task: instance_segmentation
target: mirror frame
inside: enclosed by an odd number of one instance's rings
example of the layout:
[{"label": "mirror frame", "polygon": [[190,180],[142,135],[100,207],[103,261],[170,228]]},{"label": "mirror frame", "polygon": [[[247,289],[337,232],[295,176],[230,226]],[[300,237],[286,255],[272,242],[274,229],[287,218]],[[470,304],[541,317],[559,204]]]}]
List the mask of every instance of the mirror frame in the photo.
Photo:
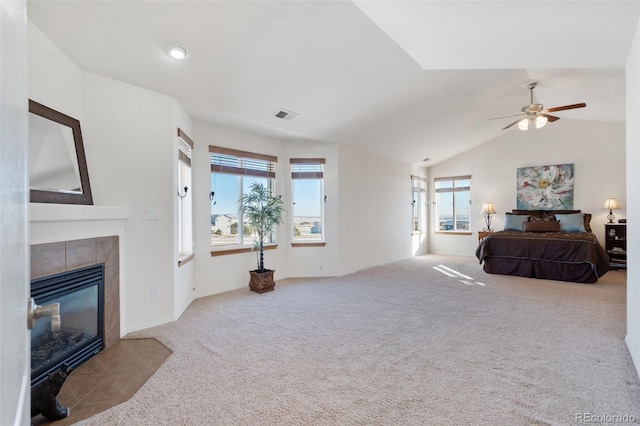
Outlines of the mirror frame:
[{"label": "mirror frame", "polygon": [[71,117],[29,99],[29,112],[49,120],[71,128],[74,140],[80,178],[82,193],[76,193],[60,191],[50,191],[35,189],[30,189],[30,202],[39,203],[76,204],[93,205],[93,202],[83,143],[83,140],[79,121]]}]

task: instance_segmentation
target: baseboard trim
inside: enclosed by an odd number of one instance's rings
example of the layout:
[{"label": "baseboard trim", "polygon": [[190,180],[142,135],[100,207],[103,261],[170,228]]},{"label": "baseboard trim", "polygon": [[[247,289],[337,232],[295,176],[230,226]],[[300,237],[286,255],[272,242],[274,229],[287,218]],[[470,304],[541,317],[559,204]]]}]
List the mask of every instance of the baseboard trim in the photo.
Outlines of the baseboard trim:
[{"label": "baseboard trim", "polygon": [[625,338],[625,342],[631,356],[632,361],[634,364],[636,371],[636,372],[640,378],[640,350],[637,349],[630,340],[628,334]]}]

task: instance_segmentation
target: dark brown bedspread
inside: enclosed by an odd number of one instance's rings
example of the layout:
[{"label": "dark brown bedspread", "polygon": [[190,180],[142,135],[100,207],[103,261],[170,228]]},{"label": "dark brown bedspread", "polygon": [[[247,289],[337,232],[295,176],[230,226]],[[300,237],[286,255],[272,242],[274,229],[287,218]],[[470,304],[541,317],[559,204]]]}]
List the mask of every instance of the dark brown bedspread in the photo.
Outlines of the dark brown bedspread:
[{"label": "dark brown bedspread", "polygon": [[[498,273],[567,281],[594,282],[609,270],[609,258],[593,233],[587,232],[570,233],[560,232],[539,233],[510,231],[500,231],[487,235],[477,248],[476,255],[480,262],[485,262],[485,271],[492,273]],[[488,268],[488,263],[494,263]]]}]

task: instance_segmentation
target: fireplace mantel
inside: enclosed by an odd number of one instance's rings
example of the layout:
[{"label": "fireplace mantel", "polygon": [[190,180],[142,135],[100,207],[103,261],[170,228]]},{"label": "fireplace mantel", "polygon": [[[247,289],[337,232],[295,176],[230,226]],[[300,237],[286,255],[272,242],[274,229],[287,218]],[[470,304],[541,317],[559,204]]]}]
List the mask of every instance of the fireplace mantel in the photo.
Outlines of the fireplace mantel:
[{"label": "fireplace mantel", "polygon": [[123,245],[125,244],[124,232],[126,223],[130,216],[130,207],[104,206],[67,205],[58,204],[30,203],[29,207],[30,225],[30,244],[42,244],[62,241],[118,235]]},{"label": "fireplace mantel", "polygon": [[122,302],[119,295],[124,284],[121,272],[125,266],[122,248],[126,247],[125,225],[130,216],[130,207],[69,205],[31,203],[29,208],[30,218],[30,233],[32,279],[97,263],[105,263],[105,348],[120,338]]},{"label": "fireplace mantel", "polygon": [[65,205],[61,204],[30,203],[29,211],[30,213],[30,222],[35,223],[47,222],[90,221],[128,220],[130,216],[130,207],[108,206]]}]

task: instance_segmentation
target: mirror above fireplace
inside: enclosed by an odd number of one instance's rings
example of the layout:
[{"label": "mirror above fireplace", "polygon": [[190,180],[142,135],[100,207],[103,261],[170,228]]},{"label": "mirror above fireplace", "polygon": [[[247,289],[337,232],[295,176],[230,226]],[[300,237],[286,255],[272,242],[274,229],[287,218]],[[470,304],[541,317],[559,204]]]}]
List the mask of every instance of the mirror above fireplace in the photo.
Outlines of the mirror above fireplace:
[{"label": "mirror above fireplace", "polygon": [[78,120],[64,114],[32,100],[29,100],[29,155],[30,201],[36,203],[79,204],[92,205],[93,203],[80,124]]}]

